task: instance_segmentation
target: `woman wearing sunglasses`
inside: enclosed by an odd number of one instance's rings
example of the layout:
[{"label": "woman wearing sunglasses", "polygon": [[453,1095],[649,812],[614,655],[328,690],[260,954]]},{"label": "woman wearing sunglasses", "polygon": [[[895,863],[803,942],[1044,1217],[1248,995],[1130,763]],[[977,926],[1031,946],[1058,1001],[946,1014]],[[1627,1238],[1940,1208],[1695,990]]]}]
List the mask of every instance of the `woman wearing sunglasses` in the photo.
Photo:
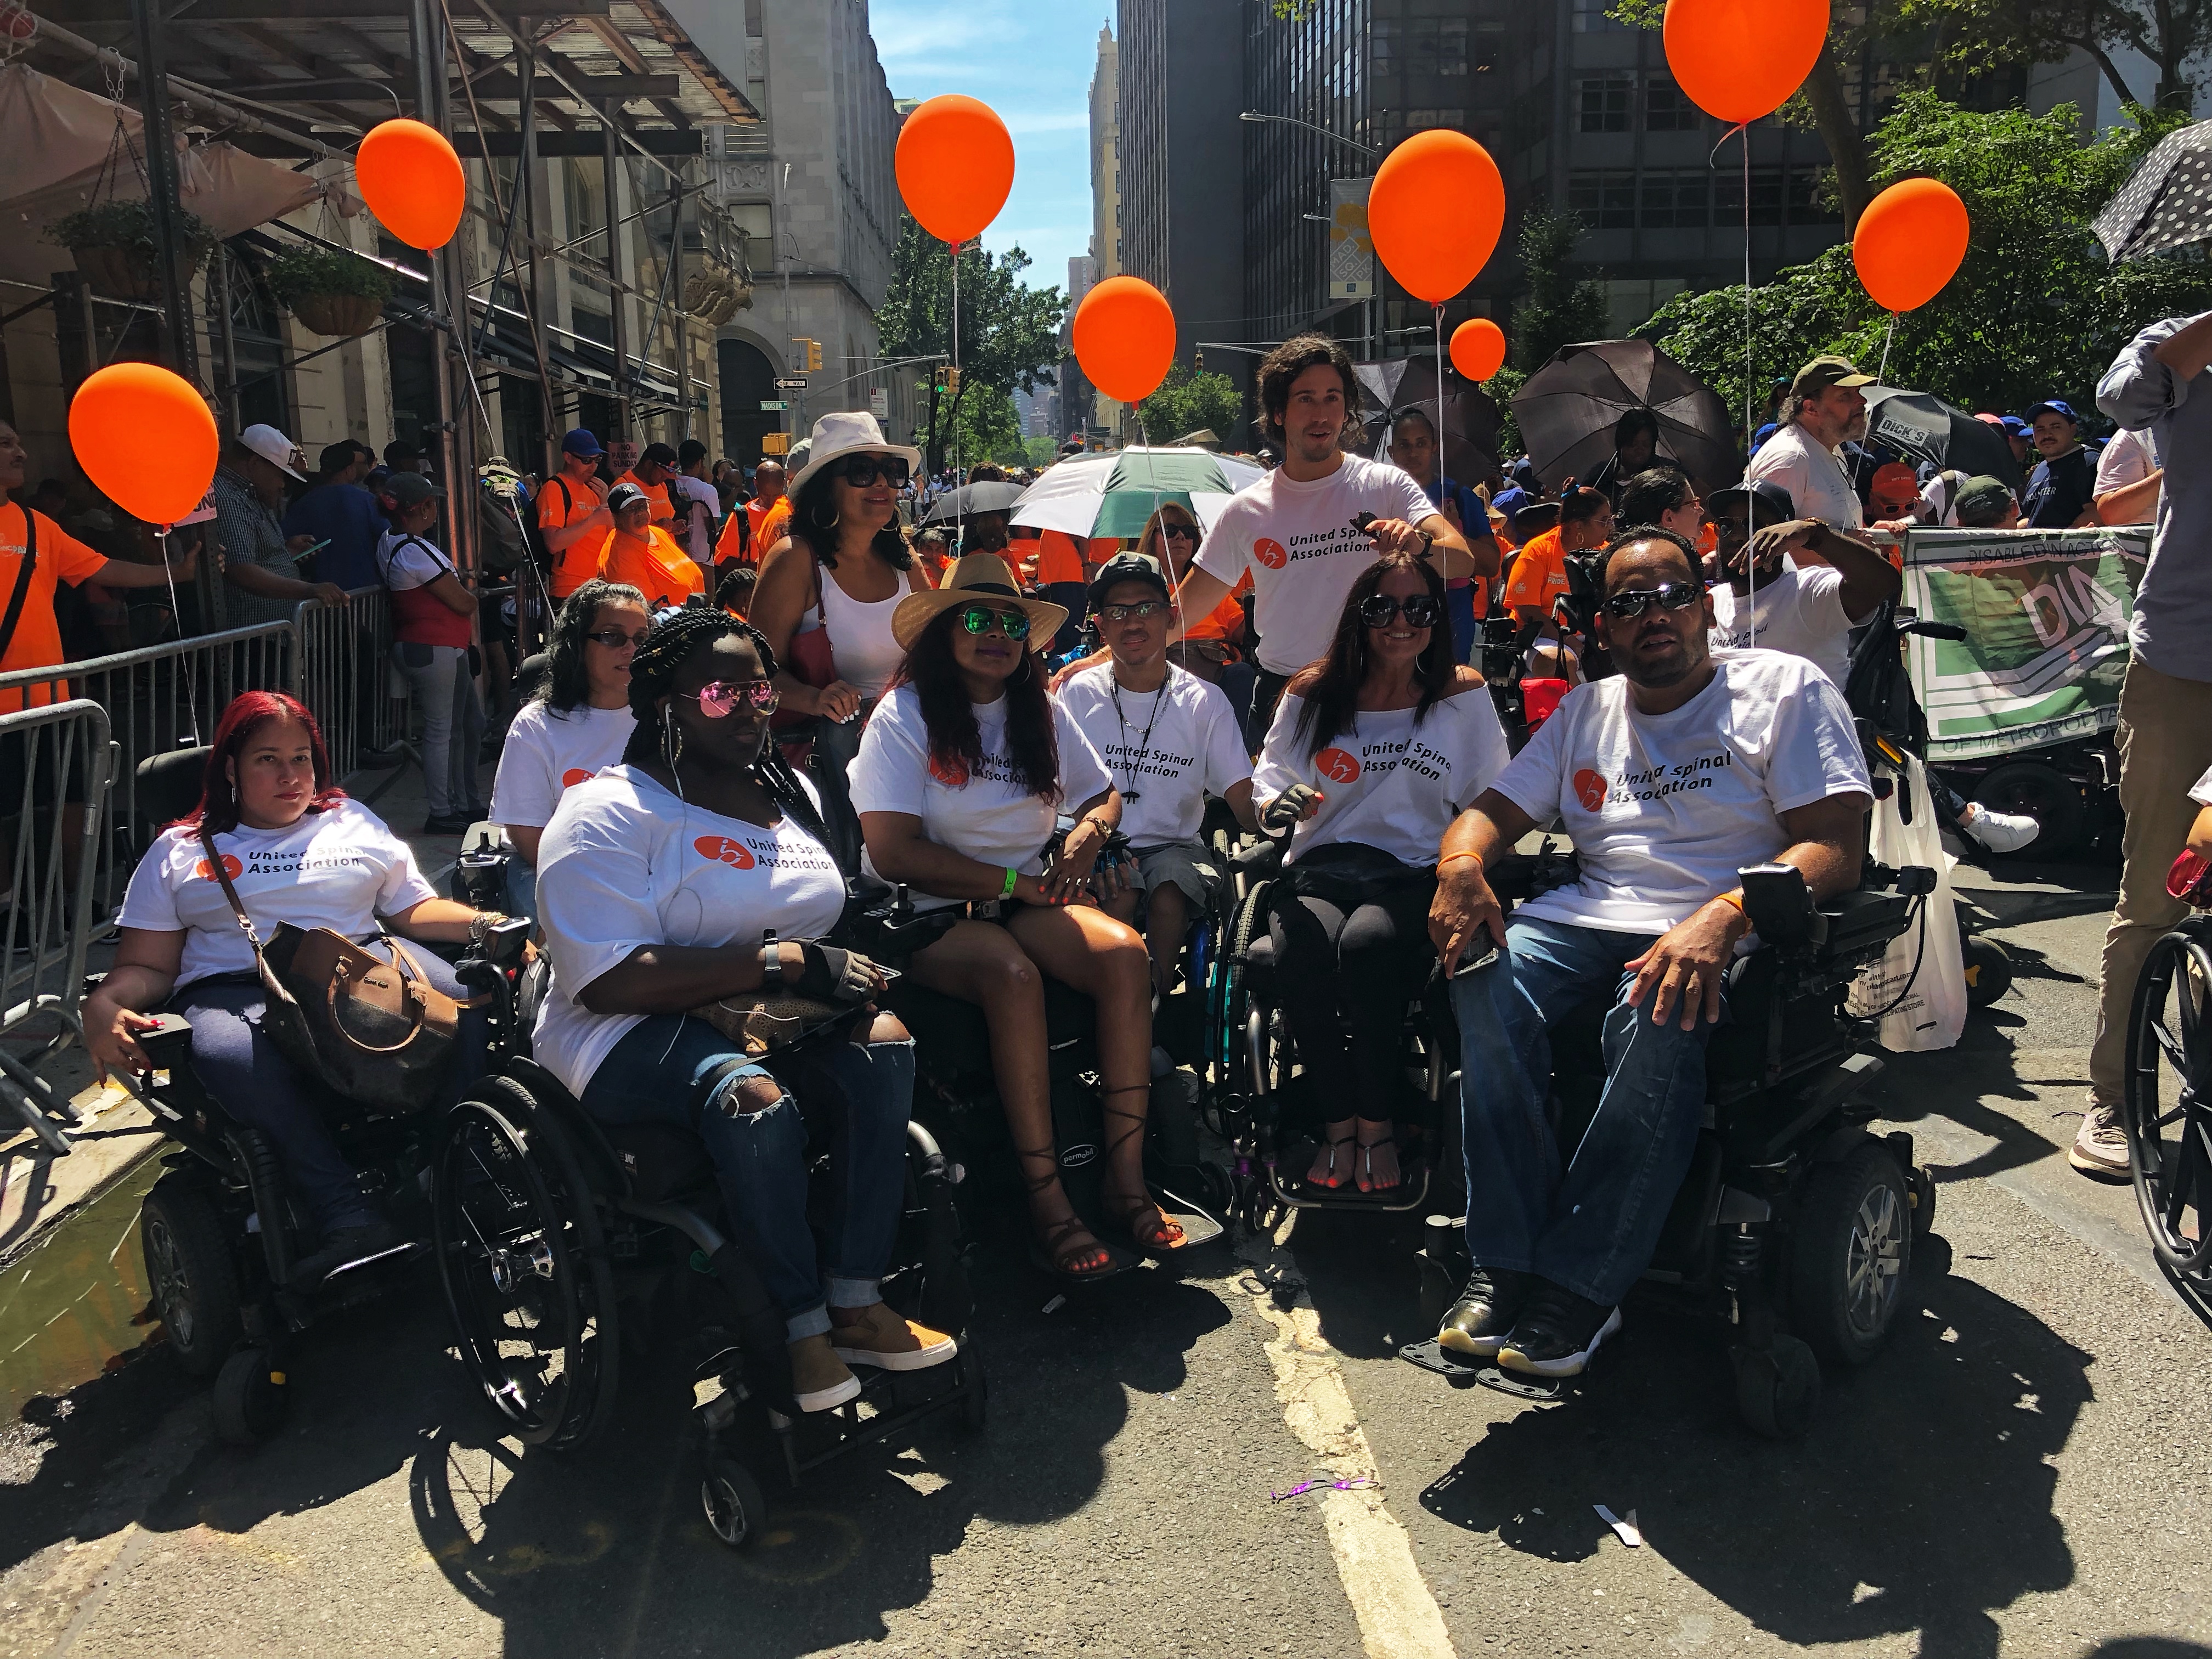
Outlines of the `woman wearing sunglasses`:
[{"label": "woman wearing sunglasses", "polygon": [[510,723],[498,764],[489,817],[501,826],[517,855],[506,867],[510,914],[537,916],[535,873],[542,836],[564,791],[620,760],[635,724],[628,703],[633,652],[646,641],[650,621],[644,596],[636,587],[595,578],[585,582],[563,604],[553,623],[549,671],[538,690]]},{"label": "woman wearing sunglasses", "polygon": [[[541,904],[553,979],[535,1031],[535,1055],[598,1121],[612,1125],[663,1124],[697,1133],[714,1165],[731,1231],[786,1318],[793,1395],[800,1411],[828,1410],[860,1393],[849,1364],[916,1370],[952,1358],[953,1340],[897,1317],[878,1295],[902,1208],[905,1129],[914,1074],[911,1040],[895,1018],[861,1010],[851,1033],[749,1060],[739,1044],[690,1011],[776,988],[860,1008],[884,988],[883,972],[866,958],[817,942],[840,919],[846,890],[811,796],[767,740],[776,700],[774,657],[753,629],[718,610],[693,608],[657,623],[631,660],[629,702],[636,723],[622,763],[567,792],[544,835]],[[831,1201],[821,1251],[808,1224],[808,1132],[793,1093],[833,1123]]]},{"label": "woman wearing sunglasses", "polygon": [[[1243,662],[1243,646],[1249,630],[1245,609],[1239,596],[1250,592],[1249,576],[1206,617],[1184,618],[1183,637],[1168,652],[1172,661],[1214,684],[1223,684],[1225,669]],[[1191,512],[1178,502],[1166,501],[1148,519],[1135,550],[1157,560],[1178,587],[1192,568],[1203,539],[1203,529]],[[1246,697],[1239,702],[1235,686],[1226,687],[1233,704],[1241,709],[1249,703],[1249,673],[1244,676]]]},{"label": "woman wearing sunglasses", "polygon": [[[908,884],[922,909],[990,901],[1000,906],[997,921],[961,920],[912,961],[919,984],[980,1006],[989,1028],[995,1079],[1025,1178],[1042,1264],[1064,1279],[1103,1278],[1130,1263],[1105,1247],[1073,1213],[1060,1181],[1049,1099],[1042,975],[1056,978],[1093,1000],[1108,1141],[1107,1207],[1110,1219],[1139,1249],[1158,1253],[1181,1247],[1183,1233],[1153,1205],[1143,1181],[1143,1134],[1150,1089],[1152,976],[1146,947],[1135,931],[1086,902],[1085,886],[1109,834],[1120,824],[1122,803],[1097,750],[1048,692],[1037,654],[1066,619],[1061,606],[1021,597],[1007,564],[994,554],[969,554],[950,568],[944,586],[902,602],[894,625],[908,653],[899,678],[869,724],[851,775],[870,864],[884,880]],[[1043,853],[1063,810],[1076,821],[1049,868]]]},{"label": "woman wearing sunglasses", "polygon": [[1309,1184],[1385,1193],[1401,1183],[1395,1141],[1398,1042],[1406,1008],[1434,962],[1426,929],[1440,840],[1461,805],[1472,801],[1506,765],[1509,747],[1480,672],[1455,663],[1443,578],[1432,564],[1408,554],[1386,554],[1354,580],[1326,655],[1292,678],[1278,708],[1253,780],[1263,830],[1292,832],[1285,863],[1291,899],[1277,904],[1269,927],[1281,998],[1328,1115]]}]

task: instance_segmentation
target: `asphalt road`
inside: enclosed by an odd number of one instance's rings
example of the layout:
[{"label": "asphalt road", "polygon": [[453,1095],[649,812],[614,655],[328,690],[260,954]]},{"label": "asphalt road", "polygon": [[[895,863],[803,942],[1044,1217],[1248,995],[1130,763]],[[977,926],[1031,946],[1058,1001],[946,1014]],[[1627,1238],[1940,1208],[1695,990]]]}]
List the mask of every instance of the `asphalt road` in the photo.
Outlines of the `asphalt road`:
[{"label": "asphalt road", "polygon": [[[14,1655],[1198,1655],[1767,1654],[2212,1657],[2212,1333],[2155,1272],[2125,1188],[2096,1185],[2064,1164],[2082,1093],[2109,871],[2078,866],[1979,884],[2021,966],[2015,990],[1951,1053],[1893,1059],[1878,1087],[1941,1182],[1936,1239],[1917,1263],[1897,1340],[1865,1370],[1829,1376],[1817,1426],[1801,1445],[1765,1443],[1740,1427],[1717,1333],[1651,1296],[1632,1299],[1613,1363],[1562,1405],[1536,1408],[1479,1388],[1459,1393],[1392,1357],[1417,1330],[1412,1227],[1324,1215],[1174,1276],[1146,1272],[1047,1315],[1048,1291],[1018,1265],[984,1268],[978,1342],[994,1381],[990,1423],[975,1436],[948,1419],[812,1474],[749,1553],[727,1552],[704,1528],[682,1377],[631,1375],[613,1432],[568,1459],[501,1442],[448,1355],[434,1288],[307,1342],[293,1366],[294,1413],[282,1438],[247,1455],[213,1445],[205,1402],[158,1346],[0,1432],[0,1653]],[[1273,1502],[1270,1492],[1317,1476],[1376,1482]],[[1593,1511],[1636,1512],[1645,1543],[1627,1548]]]}]

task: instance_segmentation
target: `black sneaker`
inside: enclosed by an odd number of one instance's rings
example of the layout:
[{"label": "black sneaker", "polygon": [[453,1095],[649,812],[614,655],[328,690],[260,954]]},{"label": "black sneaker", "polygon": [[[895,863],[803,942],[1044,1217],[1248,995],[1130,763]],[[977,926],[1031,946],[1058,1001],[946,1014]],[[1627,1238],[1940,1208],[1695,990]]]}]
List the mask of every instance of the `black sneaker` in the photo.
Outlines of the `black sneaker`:
[{"label": "black sneaker", "polygon": [[1489,1269],[1478,1266],[1473,1269],[1460,1298],[1443,1318],[1436,1339],[1441,1348],[1466,1356],[1490,1359],[1497,1355],[1502,1340],[1511,1330],[1528,1295],[1533,1275],[1515,1270]]},{"label": "black sneaker", "polygon": [[453,815],[445,817],[434,816],[426,819],[422,834],[431,836],[465,836],[476,820],[464,815]]},{"label": "black sneaker", "polygon": [[1545,1378],[1580,1376],[1603,1340],[1621,1327],[1619,1309],[1604,1306],[1547,1282],[1540,1282],[1516,1325],[1498,1346],[1497,1357],[1500,1368]]}]

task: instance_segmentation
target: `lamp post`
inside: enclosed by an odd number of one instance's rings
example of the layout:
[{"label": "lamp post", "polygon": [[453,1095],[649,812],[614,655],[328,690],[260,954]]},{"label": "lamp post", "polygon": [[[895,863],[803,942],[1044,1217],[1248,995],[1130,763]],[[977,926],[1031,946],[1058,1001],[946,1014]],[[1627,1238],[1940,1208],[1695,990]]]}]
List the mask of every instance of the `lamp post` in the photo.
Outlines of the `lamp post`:
[{"label": "lamp post", "polygon": [[[1382,152],[1335,133],[1324,127],[1295,118],[1249,110],[1240,112],[1238,118],[1246,123],[1285,125],[1320,137],[1357,152],[1365,160],[1375,161]],[[1372,298],[1364,305],[1366,351],[1370,357],[1375,349],[1377,300]],[[1333,224],[1333,220],[1306,213],[1303,219]]]}]

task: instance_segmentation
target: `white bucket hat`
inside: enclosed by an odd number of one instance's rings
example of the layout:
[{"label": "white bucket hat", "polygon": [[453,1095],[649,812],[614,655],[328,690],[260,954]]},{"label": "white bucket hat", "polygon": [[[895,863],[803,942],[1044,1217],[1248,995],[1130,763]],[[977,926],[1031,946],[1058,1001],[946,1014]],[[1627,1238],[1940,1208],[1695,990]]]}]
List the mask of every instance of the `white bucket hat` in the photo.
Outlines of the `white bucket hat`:
[{"label": "white bucket hat", "polygon": [[795,502],[809,480],[826,465],[847,454],[864,452],[906,459],[910,473],[920,471],[922,455],[918,448],[887,442],[873,414],[865,411],[840,411],[823,415],[813,426],[804,465],[790,480],[787,493]]},{"label": "white bucket hat", "polygon": [[307,465],[304,453],[291,440],[273,426],[263,422],[246,427],[240,434],[239,441],[246,449],[279,468],[295,479],[302,482],[308,481],[301,469]]}]

